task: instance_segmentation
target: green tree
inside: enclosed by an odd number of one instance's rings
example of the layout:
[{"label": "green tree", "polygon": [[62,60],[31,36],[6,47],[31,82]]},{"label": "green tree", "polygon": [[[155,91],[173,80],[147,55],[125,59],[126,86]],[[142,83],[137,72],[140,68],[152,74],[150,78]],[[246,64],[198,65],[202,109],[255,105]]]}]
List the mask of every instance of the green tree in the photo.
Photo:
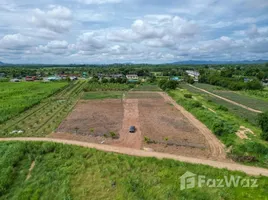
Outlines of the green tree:
[{"label": "green tree", "polygon": [[248,88],[246,89],[255,90],[259,90],[263,89],[263,85],[262,84],[259,80],[255,79],[253,80],[248,82],[246,86]]}]

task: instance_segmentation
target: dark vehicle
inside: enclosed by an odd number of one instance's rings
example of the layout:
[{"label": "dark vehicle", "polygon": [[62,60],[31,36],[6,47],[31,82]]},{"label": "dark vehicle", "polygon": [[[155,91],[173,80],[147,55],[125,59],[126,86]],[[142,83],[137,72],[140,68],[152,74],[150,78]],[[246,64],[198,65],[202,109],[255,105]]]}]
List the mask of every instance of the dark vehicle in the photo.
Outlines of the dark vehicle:
[{"label": "dark vehicle", "polygon": [[130,133],[134,133],[136,129],[135,126],[130,126],[129,131]]}]

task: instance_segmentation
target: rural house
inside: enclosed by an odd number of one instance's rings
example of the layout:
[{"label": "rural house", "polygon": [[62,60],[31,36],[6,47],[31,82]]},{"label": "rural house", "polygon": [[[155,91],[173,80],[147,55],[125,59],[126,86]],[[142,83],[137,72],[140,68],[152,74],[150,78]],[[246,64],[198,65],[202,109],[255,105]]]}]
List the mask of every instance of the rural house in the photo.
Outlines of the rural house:
[{"label": "rural house", "polygon": [[25,81],[35,81],[36,80],[36,76],[26,76],[25,79]]},{"label": "rural house", "polygon": [[129,80],[138,80],[138,75],[132,74],[128,74],[130,75],[126,75],[126,78]]}]

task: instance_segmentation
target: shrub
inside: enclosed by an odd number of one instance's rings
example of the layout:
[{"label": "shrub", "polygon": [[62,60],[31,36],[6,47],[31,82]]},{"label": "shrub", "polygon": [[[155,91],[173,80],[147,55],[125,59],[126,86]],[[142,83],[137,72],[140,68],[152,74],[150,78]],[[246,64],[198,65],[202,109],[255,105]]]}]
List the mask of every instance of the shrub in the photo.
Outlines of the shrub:
[{"label": "shrub", "polygon": [[197,108],[203,107],[202,106],[202,104],[200,102],[196,101],[195,101],[193,102],[192,103],[192,107]]},{"label": "shrub", "polygon": [[176,89],[178,85],[178,82],[177,81],[169,80],[160,80],[158,86],[159,84],[159,87],[163,90]]},{"label": "shrub", "polygon": [[220,105],[216,108],[219,110],[226,111],[228,111],[228,108],[224,106]]},{"label": "shrub", "polygon": [[192,95],[190,94],[184,94],[184,97],[187,98],[192,98]]},{"label": "shrub", "polygon": [[110,132],[110,136],[114,139],[117,137],[116,133],[112,132]]},{"label": "shrub", "polygon": [[222,136],[225,132],[224,123],[221,121],[215,121],[213,124],[212,129],[215,134],[219,136]]},{"label": "shrub", "polygon": [[151,139],[149,137],[145,136],[144,135],[144,139],[145,143],[149,144],[151,141]]},{"label": "shrub", "polygon": [[263,89],[263,87],[262,83],[258,80],[254,79],[256,80],[253,80],[247,83],[246,88],[246,89],[253,90],[259,90]]},{"label": "shrub", "polygon": [[268,132],[262,132],[261,135],[260,135],[263,140],[268,141]]},{"label": "shrub", "polygon": [[261,137],[264,140],[268,141],[268,112],[263,113],[259,114],[258,119],[258,123],[262,130]]}]

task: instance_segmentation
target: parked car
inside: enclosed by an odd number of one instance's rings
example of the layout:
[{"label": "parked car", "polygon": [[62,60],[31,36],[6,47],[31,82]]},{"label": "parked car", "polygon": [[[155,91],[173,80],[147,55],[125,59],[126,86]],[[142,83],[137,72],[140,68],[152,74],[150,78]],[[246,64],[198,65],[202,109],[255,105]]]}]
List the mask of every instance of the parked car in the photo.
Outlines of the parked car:
[{"label": "parked car", "polygon": [[136,129],[135,126],[130,126],[129,131],[130,133],[134,133]]}]

